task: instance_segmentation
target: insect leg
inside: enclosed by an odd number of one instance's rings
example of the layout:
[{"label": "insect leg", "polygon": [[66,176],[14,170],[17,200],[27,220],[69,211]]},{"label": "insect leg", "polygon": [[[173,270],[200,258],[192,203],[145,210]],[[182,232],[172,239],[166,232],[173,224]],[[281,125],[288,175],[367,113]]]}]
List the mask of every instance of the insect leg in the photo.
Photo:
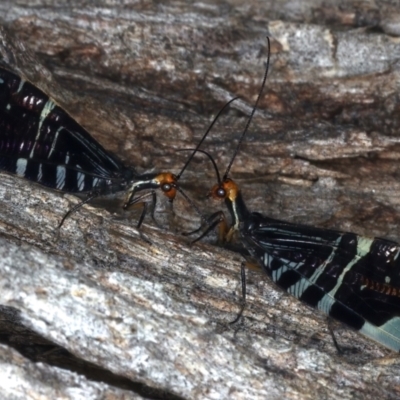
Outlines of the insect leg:
[{"label": "insect leg", "polygon": [[151,201],[150,216],[155,223],[159,228],[159,225],[156,220],[154,215],[156,202],[156,194],[154,190],[139,196],[134,199],[130,199],[129,201],[124,204],[123,208],[126,210],[130,209],[132,207],[142,207],[142,211],[137,225],[137,229],[141,229],[140,228],[147,213],[148,209],[148,202],[142,200],[148,197],[151,197]]},{"label": "insect leg", "polygon": [[84,205],[88,203],[92,200],[100,195],[100,193],[96,191],[97,192],[89,193],[86,199],[80,202],[73,207],[69,210],[67,212],[63,217],[57,228],[59,231],[65,221],[69,216],[80,208]]},{"label": "insect leg", "polygon": [[[190,236],[199,232],[203,231],[199,236],[191,242],[192,245],[204,237],[219,224],[223,224],[223,228],[220,228],[219,236],[219,240],[223,241],[225,236],[226,228],[227,227],[225,215],[222,211],[217,211],[210,216],[206,220],[206,227],[204,231],[204,225],[202,225],[198,228],[192,231],[181,233],[185,236]],[[221,239],[220,232],[224,233],[223,234]]]},{"label": "insect leg", "polygon": [[242,294],[241,303],[241,307],[239,312],[233,321],[232,321],[228,324],[236,324],[241,318],[243,313],[246,306],[246,262],[242,262],[241,265],[241,284]]}]

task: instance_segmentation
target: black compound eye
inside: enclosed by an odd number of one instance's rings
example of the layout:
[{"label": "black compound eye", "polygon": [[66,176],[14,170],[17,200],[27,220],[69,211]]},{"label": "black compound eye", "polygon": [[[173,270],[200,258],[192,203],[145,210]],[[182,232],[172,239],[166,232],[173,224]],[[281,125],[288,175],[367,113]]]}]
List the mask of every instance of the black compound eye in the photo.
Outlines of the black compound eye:
[{"label": "black compound eye", "polygon": [[161,187],[161,190],[164,192],[169,192],[172,188],[173,187],[172,184],[168,183],[164,183]]},{"label": "black compound eye", "polygon": [[216,194],[218,197],[223,198],[226,196],[226,190],[224,188],[220,187],[216,192]]}]

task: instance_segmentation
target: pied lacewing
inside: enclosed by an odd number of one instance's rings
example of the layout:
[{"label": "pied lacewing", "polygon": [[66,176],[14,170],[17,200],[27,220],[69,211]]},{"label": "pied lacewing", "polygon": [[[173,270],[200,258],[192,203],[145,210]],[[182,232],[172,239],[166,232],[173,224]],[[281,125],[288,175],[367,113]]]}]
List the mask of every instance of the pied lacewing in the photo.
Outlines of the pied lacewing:
[{"label": "pied lacewing", "polygon": [[[79,195],[86,194],[87,198],[67,213],[62,220],[60,226],[68,215],[85,203],[98,196],[122,192],[126,192],[125,209],[144,197],[134,197],[140,191],[147,189],[155,190],[159,187],[171,202],[175,197],[177,190],[182,191],[176,183],[186,168],[192,156],[187,161],[179,174],[175,175],[169,172],[139,175],[133,167],[127,167],[116,157],[107,151],[81,126],[65,111],[39,89],[8,70],[0,68],[0,169],[4,170],[50,188]],[[139,227],[144,217],[145,207],[138,224]]]},{"label": "pied lacewing", "polygon": [[[255,111],[266,81],[269,63],[269,51],[267,65],[260,92],[234,154],[222,179],[213,158],[207,152],[197,150],[210,158],[216,171],[218,182],[211,190],[210,194],[215,199],[224,200],[232,219],[232,225],[224,238],[228,243],[236,234],[251,257],[251,262],[255,261],[277,285],[300,300],[359,331],[368,337],[393,350],[400,351],[400,244],[379,238],[369,238],[350,233],[296,224],[273,219],[256,212],[250,212],[244,203],[239,186],[228,176],[235,157],[243,140]],[[221,211],[210,216],[207,229],[200,237],[221,222]],[[244,300],[246,292],[244,268],[242,264],[242,291]]]}]

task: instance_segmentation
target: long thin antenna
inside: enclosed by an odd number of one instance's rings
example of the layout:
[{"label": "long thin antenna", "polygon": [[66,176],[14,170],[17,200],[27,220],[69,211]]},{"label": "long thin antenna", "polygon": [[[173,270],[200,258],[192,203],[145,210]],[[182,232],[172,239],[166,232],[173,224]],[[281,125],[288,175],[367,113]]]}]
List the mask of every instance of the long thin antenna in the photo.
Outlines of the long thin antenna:
[{"label": "long thin antenna", "polygon": [[186,200],[195,210],[200,217],[203,222],[203,223],[207,223],[208,221],[206,217],[203,214],[198,207],[186,194],[180,187],[181,186],[177,186],[177,189]]},{"label": "long thin antenna", "polygon": [[201,153],[205,154],[209,158],[213,165],[215,170],[218,182],[218,184],[221,184],[222,182],[221,180],[219,171],[216,163],[212,156],[207,152],[203,150],[196,148],[197,149],[189,148],[187,149],[180,149],[176,150],[179,152],[186,151],[190,151],[195,150],[195,152]]},{"label": "long thin antenna", "polygon": [[238,99],[240,97],[235,97],[229,101],[223,106],[214,119],[205,133],[193,152],[188,159],[180,172],[177,176],[177,179],[179,179],[195,155],[201,145],[206,138],[208,134],[209,133],[221,114],[222,114],[227,107],[234,101]]},{"label": "long thin antenna", "polygon": [[197,149],[198,152],[205,154],[209,158],[213,165],[217,176],[218,184],[222,184],[219,171],[216,163],[213,157],[207,152],[203,150]]},{"label": "long thin antenna", "polygon": [[264,75],[261,87],[256,101],[248,120],[244,130],[240,138],[237,146],[233,156],[231,160],[223,177],[223,181],[227,178],[236,156],[243,141],[251,122],[256,110],[260,99],[262,94],[263,89],[264,89],[268,73],[270,61],[270,41],[269,37],[267,37],[268,47],[268,52],[266,69]]}]

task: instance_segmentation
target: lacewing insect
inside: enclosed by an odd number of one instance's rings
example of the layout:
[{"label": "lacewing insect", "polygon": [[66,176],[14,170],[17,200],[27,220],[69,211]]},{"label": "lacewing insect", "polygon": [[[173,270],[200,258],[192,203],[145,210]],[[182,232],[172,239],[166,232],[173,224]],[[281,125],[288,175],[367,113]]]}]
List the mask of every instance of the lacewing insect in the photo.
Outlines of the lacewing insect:
[{"label": "lacewing insect", "polygon": [[[69,214],[96,197],[119,192],[126,192],[125,209],[142,200],[144,196],[135,196],[142,190],[149,189],[153,191],[153,207],[155,202],[154,190],[159,188],[172,203],[178,190],[190,201],[178,186],[177,182],[195,153],[191,155],[178,175],[168,172],[139,175],[133,167],[127,167],[116,157],[107,151],[81,126],[65,111],[39,89],[8,70],[0,68],[0,169],[17,175],[42,185],[59,191],[81,195],[86,194],[87,198],[73,208],[63,217],[60,227]],[[138,223],[138,228],[143,221],[147,203],[143,203],[143,211]]]},{"label": "lacewing insect", "polygon": [[[255,261],[279,287],[311,306],[346,324],[370,338],[395,351],[400,351],[400,244],[391,241],[377,238],[369,238],[350,233],[318,228],[276,220],[248,210],[243,200],[239,186],[227,176],[250,124],[265,85],[269,62],[269,51],[267,66],[259,95],[233,156],[225,173],[221,179],[216,165],[210,154],[198,149],[210,158],[216,171],[218,182],[211,190],[210,195],[215,199],[224,200],[232,219],[232,225],[225,237],[228,243],[236,234],[251,257],[251,262]],[[209,219],[208,228],[200,237],[221,222],[221,212],[212,215]],[[246,292],[244,265],[242,263],[242,292],[244,301]]]}]

